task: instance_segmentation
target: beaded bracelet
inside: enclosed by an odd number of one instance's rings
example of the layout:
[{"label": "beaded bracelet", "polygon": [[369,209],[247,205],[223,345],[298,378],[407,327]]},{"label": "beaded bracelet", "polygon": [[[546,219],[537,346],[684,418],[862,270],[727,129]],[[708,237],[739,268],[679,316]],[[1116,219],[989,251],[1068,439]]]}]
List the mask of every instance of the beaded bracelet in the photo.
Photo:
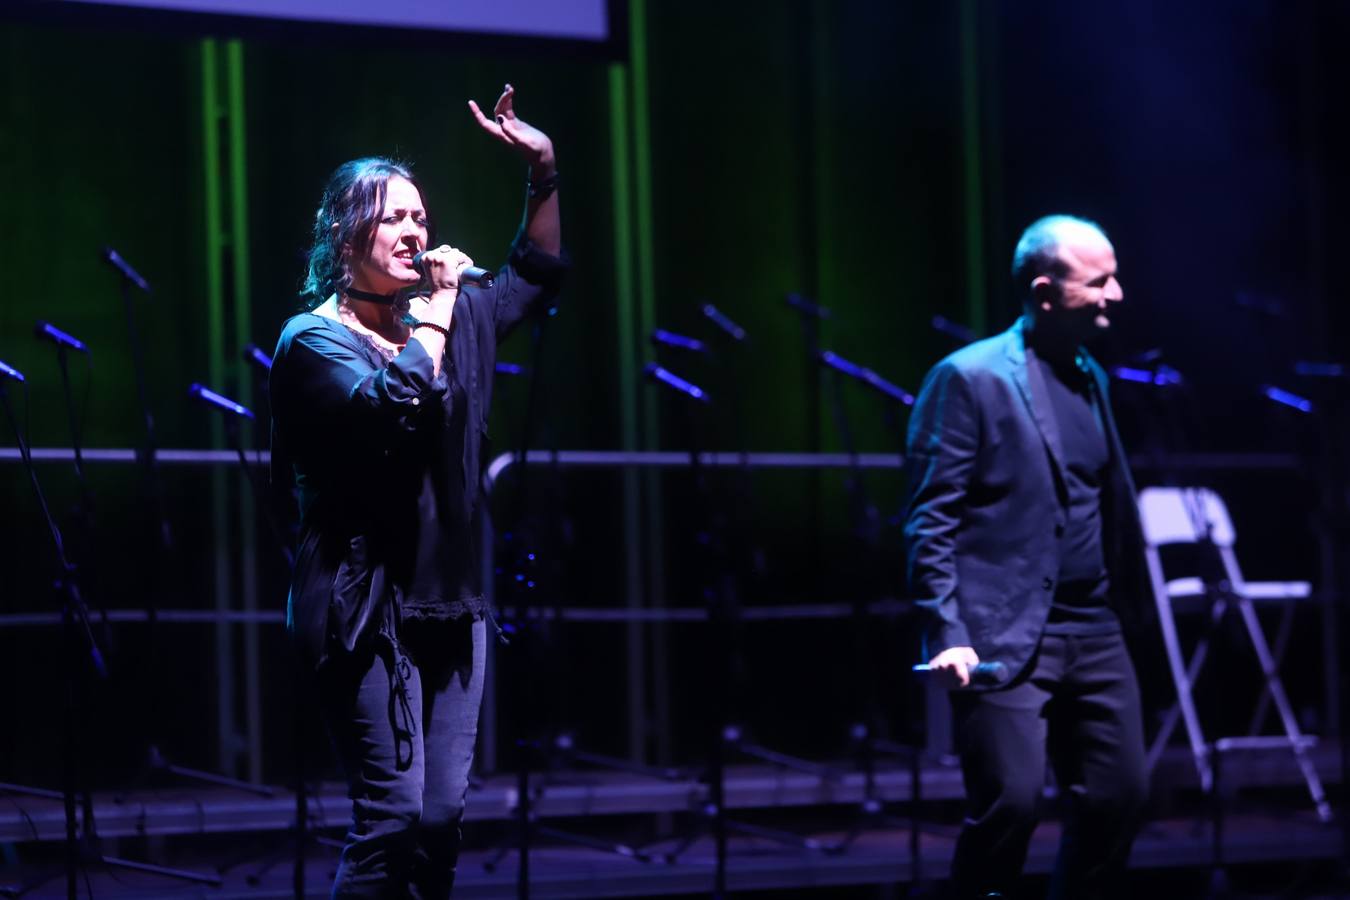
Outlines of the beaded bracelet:
[{"label": "beaded bracelet", "polygon": [[412,330],[419,328],[428,328],[440,333],[448,340],[451,334],[450,330],[434,322],[426,320],[418,320],[411,325]]}]

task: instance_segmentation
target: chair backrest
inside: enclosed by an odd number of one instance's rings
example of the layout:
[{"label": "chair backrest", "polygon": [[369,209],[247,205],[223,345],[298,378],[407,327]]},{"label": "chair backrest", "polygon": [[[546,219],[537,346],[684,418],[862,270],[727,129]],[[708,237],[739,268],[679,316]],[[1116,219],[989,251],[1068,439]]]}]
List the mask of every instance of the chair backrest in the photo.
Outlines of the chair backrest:
[{"label": "chair backrest", "polygon": [[1139,494],[1139,511],[1145,539],[1150,546],[1199,542],[1207,538],[1219,547],[1231,547],[1235,539],[1234,529],[1224,502],[1213,492],[1204,488],[1149,487]]}]

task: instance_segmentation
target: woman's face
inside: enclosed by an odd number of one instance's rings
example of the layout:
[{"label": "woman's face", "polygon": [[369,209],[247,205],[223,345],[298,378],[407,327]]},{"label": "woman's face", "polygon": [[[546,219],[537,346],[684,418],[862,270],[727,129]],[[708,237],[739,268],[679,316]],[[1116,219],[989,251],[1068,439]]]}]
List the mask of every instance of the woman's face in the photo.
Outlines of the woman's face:
[{"label": "woman's face", "polygon": [[426,248],[428,236],[427,217],[419,191],[411,182],[400,176],[393,176],[387,181],[384,211],[377,225],[367,255],[352,265],[353,287],[384,294],[416,284],[420,277],[412,265],[413,255]]}]

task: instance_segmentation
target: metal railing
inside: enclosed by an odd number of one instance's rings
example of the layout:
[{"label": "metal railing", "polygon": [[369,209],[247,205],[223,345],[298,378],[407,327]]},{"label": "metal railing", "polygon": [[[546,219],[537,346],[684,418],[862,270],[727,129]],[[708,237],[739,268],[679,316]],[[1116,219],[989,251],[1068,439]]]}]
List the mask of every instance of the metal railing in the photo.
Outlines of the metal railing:
[{"label": "metal railing", "polygon": [[[654,470],[688,468],[695,462],[688,451],[532,450],[499,454],[488,463],[483,473],[484,496],[489,499],[501,480],[513,469],[522,465],[564,469]],[[634,628],[665,623],[706,621],[710,615],[703,606],[647,605],[640,583],[630,581],[621,605],[598,607],[559,607],[550,604],[522,609],[505,608],[500,611],[511,617],[581,623],[619,623]],[[704,452],[697,455],[697,465],[711,469],[805,469],[900,470],[904,461],[898,453]],[[1272,471],[1298,469],[1301,460],[1294,454],[1201,453],[1132,456],[1131,467],[1141,471]],[[844,619],[856,611],[852,602],[761,604],[743,607],[738,614],[745,622]],[[265,611],[162,609],[153,614],[155,621],[167,623],[231,625],[282,624],[286,618],[282,610]],[[236,467],[240,459],[234,450],[163,449],[156,451],[156,460],[167,467]],[[494,686],[489,678],[481,728],[483,760],[491,767],[496,757],[496,702]],[[62,620],[58,612],[0,613],[0,629],[57,625]],[[82,451],[83,460],[90,463],[133,464],[140,460],[140,452],[133,449],[93,448]],[[113,623],[147,622],[152,615],[143,609],[118,609],[97,615]],[[33,448],[32,457],[38,463],[72,462],[75,456],[70,448]],[[494,599],[496,576],[493,552],[483,553],[483,586],[490,605]],[[896,615],[905,609],[904,603],[891,599],[867,604],[871,615]],[[495,534],[486,501],[482,536],[484,548],[494,547]],[[261,467],[271,464],[269,451],[250,451],[248,461]],[[0,447],[0,463],[21,461],[17,448]]]}]

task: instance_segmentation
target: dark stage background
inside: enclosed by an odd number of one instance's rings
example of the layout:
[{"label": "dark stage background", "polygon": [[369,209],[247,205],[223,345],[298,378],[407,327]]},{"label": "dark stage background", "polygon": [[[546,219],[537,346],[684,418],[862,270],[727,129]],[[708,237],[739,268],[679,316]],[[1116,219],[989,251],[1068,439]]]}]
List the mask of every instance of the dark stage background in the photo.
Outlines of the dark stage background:
[{"label": "dark stage background", "polygon": [[[881,400],[851,382],[839,391],[851,441],[829,403],[833,385],[805,357],[801,322],[783,298],[797,291],[831,308],[821,343],[914,391],[927,368],[957,345],[928,324],[938,314],[988,335],[1013,321],[1006,263],[1019,230],[1039,214],[1065,210],[1099,220],[1116,243],[1127,301],[1102,356],[1115,364],[1156,348],[1188,381],[1180,390],[1120,384],[1116,399],[1142,483],[1178,477],[1223,488],[1233,505],[1249,576],[1310,577],[1331,591],[1344,547],[1327,517],[1326,432],[1338,421],[1334,384],[1295,377],[1294,360],[1347,361],[1345,98],[1350,9],[1343,3],[815,2],[633,2],[621,10],[627,40],[614,48],[474,45],[366,31],[218,30],[27,11],[0,21],[0,170],[5,188],[0,253],[8,283],[0,307],[0,357],[29,375],[25,428],[36,447],[71,444],[52,348],[30,338],[34,321],[46,318],[92,345],[92,372],[73,359],[89,447],[138,447],[144,439],[118,282],[97,251],[111,244],[155,287],[136,302],[160,447],[228,447],[217,418],[185,395],[194,380],[264,409],[263,393],[238,357],[248,340],[270,349],[295,300],[311,216],[326,174],[354,155],[393,154],[415,162],[442,235],[490,265],[502,258],[521,214],[524,169],[476,130],[464,100],[491,103],[505,80],[517,86],[519,115],[553,135],[559,154],[565,237],[576,267],[540,345],[536,448],[896,451],[900,435]],[[746,552],[746,605],[834,602],[902,594],[898,474],[870,473],[862,480],[877,511],[878,545],[867,549],[852,534],[844,475],[710,475],[711,505],[681,471],[649,476],[531,472],[522,504],[519,472],[505,476],[493,504],[499,523],[538,551],[536,602],[567,607],[701,605],[695,535],[712,507]],[[897,734],[916,718],[901,676],[915,649],[903,616],[857,635],[846,621],[753,623],[743,627],[745,661],[733,686],[713,684],[702,626],[569,625],[530,629],[496,657],[501,734],[549,724],[576,728],[589,748],[650,759],[695,760],[710,692],[729,691],[746,722],[771,745],[813,757],[844,753],[846,727],[875,688]],[[94,783],[120,784],[135,776],[151,743],[185,764],[278,782],[293,774],[295,696],[281,627],[159,623],[99,627],[112,676],[96,686],[86,734]],[[67,524],[95,606],[282,610],[287,580],[236,470],[162,468],[174,552],[155,561],[136,467],[90,464],[94,539],[79,540],[71,467],[40,468],[52,507]],[[55,627],[0,629],[0,780],[58,785],[63,658]],[[56,610],[50,549],[20,467],[0,467],[0,614]],[[670,368],[709,388],[717,402],[696,415],[640,379],[656,325],[710,340],[715,361],[659,356]],[[1335,728],[1322,661],[1328,622],[1315,613],[1298,624],[1288,672],[1298,705],[1316,731]],[[1289,468],[1177,473],[1167,453],[1294,453]],[[524,379],[500,379],[492,424],[495,454],[519,444],[529,398]],[[697,313],[708,300],[747,328],[749,345],[729,347]],[[1315,399],[1322,415],[1303,415],[1260,396],[1268,383]],[[1156,704],[1164,699],[1161,658],[1145,647],[1139,663]],[[502,359],[533,365],[526,328],[503,347]],[[332,768],[314,728],[308,751]]]}]

